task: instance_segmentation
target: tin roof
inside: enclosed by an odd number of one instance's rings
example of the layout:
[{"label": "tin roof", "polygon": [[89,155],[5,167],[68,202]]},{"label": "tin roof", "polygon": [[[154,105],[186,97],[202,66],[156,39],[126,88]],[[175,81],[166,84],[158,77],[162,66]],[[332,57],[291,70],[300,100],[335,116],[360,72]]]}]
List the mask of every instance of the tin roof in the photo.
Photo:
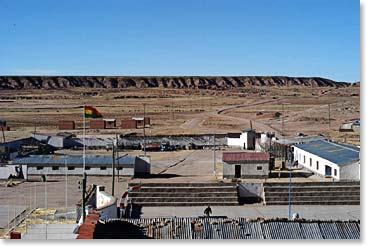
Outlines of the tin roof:
[{"label": "tin roof", "polygon": [[286,145],[298,144],[303,143],[316,141],[321,140],[326,140],[327,138],[323,136],[315,135],[312,135],[308,136],[302,136],[291,138],[279,139],[274,141],[274,143],[276,143]]},{"label": "tin roof", "polygon": [[[260,239],[360,239],[360,221],[308,221],[304,220],[290,221],[286,219],[279,219],[263,220],[265,219],[250,220],[245,218],[207,217],[173,217],[169,218],[148,218],[130,219],[126,218],[120,219],[111,219],[103,220],[104,222],[99,228],[102,234],[104,225],[106,229],[112,230],[111,225],[118,227],[118,223],[124,223],[128,222],[136,226],[137,230],[140,230],[145,238],[164,239]],[[117,230],[116,233],[122,233]]]},{"label": "tin roof", "polygon": [[224,152],[222,158],[223,162],[238,162],[257,161],[269,161],[270,155],[269,157],[269,153],[263,152]]},{"label": "tin roof", "polygon": [[[66,165],[83,166],[83,155],[32,155],[22,158],[17,158],[13,160],[12,164],[15,165],[56,165],[64,166],[66,162],[68,164]],[[87,155],[85,159],[86,165],[97,165],[95,166],[104,165],[112,165],[112,157],[103,155]],[[115,160],[115,164],[121,166],[125,166],[130,167],[134,166],[137,157],[135,156],[127,155]]]},{"label": "tin roof", "polygon": [[322,140],[303,144],[296,145],[294,146],[298,148],[318,156],[331,162],[340,165],[347,164],[359,161],[360,157],[359,158],[359,153],[360,149],[358,147],[342,144]]}]

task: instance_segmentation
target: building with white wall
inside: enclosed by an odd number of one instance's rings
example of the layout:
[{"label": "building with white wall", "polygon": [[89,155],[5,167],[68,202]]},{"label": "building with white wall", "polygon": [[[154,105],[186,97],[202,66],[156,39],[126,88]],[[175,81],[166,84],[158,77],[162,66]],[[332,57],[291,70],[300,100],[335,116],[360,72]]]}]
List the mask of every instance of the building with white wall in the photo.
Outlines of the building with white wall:
[{"label": "building with white wall", "polygon": [[254,129],[245,129],[247,130],[243,130],[242,133],[228,133],[227,136],[227,145],[231,147],[239,147],[245,150],[255,150],[255,142],[256,134]]},{"label": "building with white wall", "polygon": [[360,180],[360,159],[359,154],[360,150],[358,147],[322,140],[318,141],[294,145],[294,149],[293,153],[294,157],[294,161],[298,161],[298,164],[303,166],[311,171],[324,177],[330,177],[339,180]]},{"label": "building with white wall", "polygon": [[[83,159],[82,155],[30,155],[30,156],[14,159],[11,164],[14,165],[26,165],[26,176],[32,176],[50,175],[54,176],[73,175],[83,175]],[[131,155],[127,155],[115,159],[115,174],[121,176],[128,176],[133,177],[146,175],[150,173],[150,159],[147,157],[140,157]],[[113,174],[112,165],[112,157],[104,155],[87,155],[85,159],[85,173],[89,176],[109,176]]]}]

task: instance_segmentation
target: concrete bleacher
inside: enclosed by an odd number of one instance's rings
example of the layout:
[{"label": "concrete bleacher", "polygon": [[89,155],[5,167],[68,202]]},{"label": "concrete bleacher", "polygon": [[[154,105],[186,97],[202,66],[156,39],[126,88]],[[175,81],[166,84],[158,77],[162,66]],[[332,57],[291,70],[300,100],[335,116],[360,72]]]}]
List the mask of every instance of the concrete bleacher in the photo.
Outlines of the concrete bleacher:
[{"label": "concrete bleacher", "polygon": [[[291,184],[291,204],[296,205],[360,205],[360,182],[346,181],[348,182],[305,182],[303,183],[299,182]],[[289,202],[289,183],[273,183],[267,182],[263,184],[264,191],[263,196],[265,205],[287,205]]]},{"label": "concrete bleacher", "polygon": [[[214,206],[233,206],[238,205],[238,197],[236,185],[229,183],[143,183],[140,189],[129,193],[132,203],[142,206],[205,206],[209,205]],[[139,184],[130,183],[129,186],[134,186]]]}]

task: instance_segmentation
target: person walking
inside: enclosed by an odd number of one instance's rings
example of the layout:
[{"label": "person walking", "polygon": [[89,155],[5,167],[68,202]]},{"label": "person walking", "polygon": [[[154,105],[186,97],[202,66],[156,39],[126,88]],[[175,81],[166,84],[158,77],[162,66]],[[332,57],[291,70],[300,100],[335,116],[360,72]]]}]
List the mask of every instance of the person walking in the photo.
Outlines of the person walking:
[{"label": "person walking", "polygon": [[210,216],[211,213],[212,215],[212,211],[209,204],[208,207],[204,210],[204,214],[208,217]]}]

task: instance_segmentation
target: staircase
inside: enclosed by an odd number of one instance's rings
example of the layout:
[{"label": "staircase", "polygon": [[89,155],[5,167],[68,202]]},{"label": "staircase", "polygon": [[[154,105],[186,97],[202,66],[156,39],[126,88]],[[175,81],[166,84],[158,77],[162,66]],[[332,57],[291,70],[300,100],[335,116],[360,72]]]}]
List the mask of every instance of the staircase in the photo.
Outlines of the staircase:
[{"label": "staircase", "polygon": [[[134,204],[151,207],[156,206],[205,206],[209,205],[214,206],[232,206],[239,205],[236,185],[233,183],[142,183],[140,190],[134,191],[129,193],[129,196]],[[134,186],[140,184],[134,183],[129,183],[129,186]]]},{"label": "staircase", "polygon": [[[292,183],[291,190],[291,204],[294,205],[360,205],[360,182],[345,182],[341,181],[339,182],[318,182]],[[265,205],[288,205],[289,193],[289,183],[277,183],[263,183],[264,192],[263,195]]]}]

